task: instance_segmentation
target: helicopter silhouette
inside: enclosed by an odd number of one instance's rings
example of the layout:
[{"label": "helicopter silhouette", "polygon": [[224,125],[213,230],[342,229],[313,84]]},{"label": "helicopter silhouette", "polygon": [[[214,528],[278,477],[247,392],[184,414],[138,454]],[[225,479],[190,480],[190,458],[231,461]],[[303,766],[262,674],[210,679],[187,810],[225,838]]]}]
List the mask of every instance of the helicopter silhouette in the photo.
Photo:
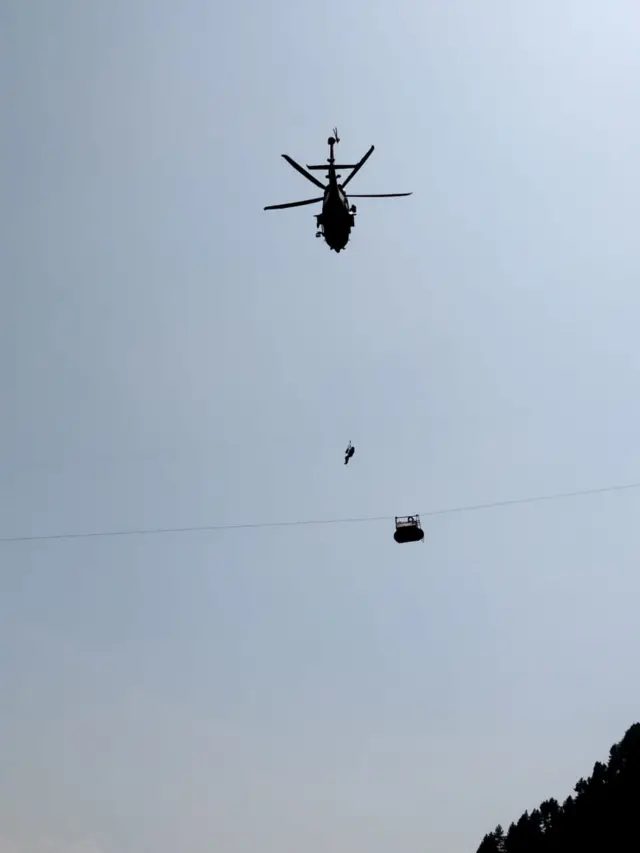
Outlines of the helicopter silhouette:
[{"label": "helicopter silhouette", "polygon": [[[316,238],[323,237],[330,248],[338,253],[345,248],[349,240],[351,230],[355,225],[356,206],[351,205],[344,190],[349,183],[362,167],[374,151],[373,145],[356,165],[336,165],[334,157],[334,146],[340,142],[337,128],[333,128],[333,136],[328,138],[330,153],[328,160],[328,166],[322,165],[307,166],[306,170],[286,154],[281,155],[292,167],[323,191],[323,196],[296,202],[267,206],[263,210],[274,210],[302,206],[322,202],[322,212],[316,215],[317,227]],[[408,196],[413,193],[394,193],[392,194],[378,194],[352,195],[351,198],[383,198]],[[324,185],[307,170],[327,170],[328,185]],[[336,173],[338,169],[351,169],[351,172],[343,183],[339,183],[340,175]]]}]

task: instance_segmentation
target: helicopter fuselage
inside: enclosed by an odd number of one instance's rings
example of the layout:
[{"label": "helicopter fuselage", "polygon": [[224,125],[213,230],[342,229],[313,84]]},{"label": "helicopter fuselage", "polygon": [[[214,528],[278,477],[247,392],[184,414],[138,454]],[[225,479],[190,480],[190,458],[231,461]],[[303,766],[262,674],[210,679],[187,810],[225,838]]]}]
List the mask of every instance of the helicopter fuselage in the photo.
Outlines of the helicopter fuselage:
[{"label": "helicopter fuselage", "polygon": [[[374,150],[373,144],[358,163],[350,165],[337,165],[334,156],[334,146],[340,141],[335,127],[334,134],[327,141],[331,152],[326,165],[308,165],[306,169],[285,154],[281,155],[291,166],[308,180],[324,192],[322,196],[295,202],[266,206],[264,210],[271,210],[298,207],[322,202],[322,213],[316,214],[317,228],[316,237],[323,237],[330,249],[339,252],[345,248],[349,240],[351,230],[355,224],[356,207],[349,203],[345,188],[366,162]],[[352,197],[363,198],[374,198],[406,196],[412,193],[358,194]],[[323,184],[311,172],[314,171],[326,171],[327,184]],[[341,184],[340,180],[342,176],[336,172],[340,169],[349,170],[349,174]]]},{"label": "helicopter fuselage", "polygon": [[351,230],[355,223],[355,210],[350,209],[348,199],[343,189],[339,186],[333,168],[329,175],[329,184],[326,189],[323,200],[322,213],[316,215],[318,229],[317,236],[323,236],[330,249],[339,252],[345,248],[348,242]]}]

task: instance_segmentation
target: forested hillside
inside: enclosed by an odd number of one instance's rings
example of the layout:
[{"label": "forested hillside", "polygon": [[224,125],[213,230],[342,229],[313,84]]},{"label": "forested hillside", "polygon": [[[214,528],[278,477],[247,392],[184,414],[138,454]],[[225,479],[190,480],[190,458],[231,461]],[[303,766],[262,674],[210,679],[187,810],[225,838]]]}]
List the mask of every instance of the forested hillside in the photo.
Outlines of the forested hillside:
[{"label": "forested hillside", "polygon": [[602,851],[606,853],[640,853],[640,723],[635,723],[626,733],[622,740],[611,748],[607,764],[596,762],[589,778],[581,778],[574,787],[574,793],[561,804],[556,799],[548,799],[530,812],[526,812],[505,831],[500,825],[482,840],[476,853],[568,853],[572,851]]}]

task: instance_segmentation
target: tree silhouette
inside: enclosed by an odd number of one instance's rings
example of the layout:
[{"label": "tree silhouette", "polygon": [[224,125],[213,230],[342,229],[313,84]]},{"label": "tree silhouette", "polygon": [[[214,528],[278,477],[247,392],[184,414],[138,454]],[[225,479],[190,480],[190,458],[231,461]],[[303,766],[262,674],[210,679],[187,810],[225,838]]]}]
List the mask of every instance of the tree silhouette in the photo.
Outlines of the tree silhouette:
[{"label": "tree silhouette", "polygon": [[483,839],[476,853],[566,853],[570,851],[596,851],[622,853],[640,853],[640,722],[630,727],[620,742],[611,748],[608,763],[596,762],[589,778],[582,778],[575,784],[573,796],[569,796],[561,806],[556,799],[548,799],[530,812],[526,811],[517,821],[511,823],[506,834],[500,825]]}]

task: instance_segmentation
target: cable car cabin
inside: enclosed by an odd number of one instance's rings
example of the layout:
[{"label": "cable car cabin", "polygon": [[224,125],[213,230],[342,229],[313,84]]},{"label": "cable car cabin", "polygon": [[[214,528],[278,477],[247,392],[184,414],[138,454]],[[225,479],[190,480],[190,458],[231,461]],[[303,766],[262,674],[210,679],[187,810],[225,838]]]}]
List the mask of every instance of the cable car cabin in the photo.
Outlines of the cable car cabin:
[{"label": "cable car cabin", "polygon": [[424,538],[424,532],[421,528],[419,516],[400,517],[395,518],[396,529],[394,535],[395,541],[400,544],[422,541]]}]

